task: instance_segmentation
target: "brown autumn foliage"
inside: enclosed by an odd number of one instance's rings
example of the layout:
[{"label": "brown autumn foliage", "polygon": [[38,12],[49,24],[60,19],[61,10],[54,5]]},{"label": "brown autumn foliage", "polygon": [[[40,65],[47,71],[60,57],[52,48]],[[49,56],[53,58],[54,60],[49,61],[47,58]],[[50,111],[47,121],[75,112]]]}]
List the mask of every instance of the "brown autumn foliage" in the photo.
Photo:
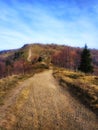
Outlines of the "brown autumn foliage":
[{"label": "brown autumn foliage", "polygon": [[20,59],[20,60],[14,62],[9,65],[6,65],[5,62],[0,62],[0,78],[2,78],[10,75],[17,74],[21,74],[30,73],[30,72],[32,69],[32,64],[24,60]]},{"label": "brown autumn foliage", "polygon": [[79,51],[77,48],[76,50],[70,47],[64,47],[64,49],[63,49],[59,52],[54,53],[54,55],[52,57],[52,63],[58,66],[73,70],[77,70],[78,68],[78,67],[80,60],[80,56]]},{"label": "brown autumn foliage", "polygon": [[[42,44],[29,44],[17,50],[8,51],[0,52],[0,78],[6,77],[6,76],[14,74],[23,74],[31,72],[32,68],[33,70],[33,65],[37,63],[38,62],[46,62],[48,64],[52,63],[57,66],[62,67],[76,71],[78,70],[78,68],[80,61],[80,57],[82,49],[80,48],[76,48],[68,46],[63,45],[49,44],[44,45]],[[91,52],[93,61],[94,69],[94,74],[97,75],[98,75],[98,50],[92,49]],[[27,60],[29,49],[30,48],[32,48],[32,53],[31,62],[28,62]],[[8,64],[5,63],[8,61]]]}]

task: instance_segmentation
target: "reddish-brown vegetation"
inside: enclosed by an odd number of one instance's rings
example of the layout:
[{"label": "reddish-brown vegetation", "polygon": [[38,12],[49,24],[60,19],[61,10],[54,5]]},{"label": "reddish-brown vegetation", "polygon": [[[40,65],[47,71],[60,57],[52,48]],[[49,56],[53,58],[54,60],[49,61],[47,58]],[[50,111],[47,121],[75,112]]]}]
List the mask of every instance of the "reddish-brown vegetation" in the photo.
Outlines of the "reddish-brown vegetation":
[{"label": "reddish-brown vegetation", "polygon": [[52,63],[61,67],[67,68],[73,70],[77,70],[78,68],[78,67],[80,60],[80,53],[79,49],[75,49],[71,47],[66,47],[68,46],[64,47],[60,52],[53,53],[55,54],[52,56]]},{"label": "reddish-brown vegetation", "polygon": [[[38,62],[46,62],[48,65],[51,61],[54,65],[61,67],[62,67],[73,70],[77,71],[80,63],[80,57],[82,49],[80,48],[76,48],[68,46],[52,44],[48,45],[47,43],[46,45],[40,44],[30,44],[25,46],[20,49],[16,50],[0,52],[0,78],[2,78],[9,75],[16,74],[23,74],[31,72],[31,71],[33,68],[33,64],[37,63]],[[98,50],[92,49],[94,50],[91,50],[92,57],[94,69],[94,74],[98,75]],[[28,54],[30,47],[31,49],[31,53],[32,53],[30,57],[30,61],[26,60],[28,59]]]}]

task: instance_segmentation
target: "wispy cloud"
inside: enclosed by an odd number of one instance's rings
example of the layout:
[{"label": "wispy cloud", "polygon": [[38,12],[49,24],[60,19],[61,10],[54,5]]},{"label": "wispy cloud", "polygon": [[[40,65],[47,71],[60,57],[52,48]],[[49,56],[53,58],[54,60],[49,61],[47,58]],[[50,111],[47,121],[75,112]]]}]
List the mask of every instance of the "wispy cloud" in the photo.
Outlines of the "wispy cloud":
[{"label": "wispy cloud", "polygon": [[67,1],[69,0],[60,0],[62,1],[56,0],[52,1],[46,0],[35,0],[37,1],[31,0],[21,0],[21,2],[18,0],[8,0],[10,1],[5,0],[1,0],[0,3],[0,49],[21,47],[24,43],[38,42],[43,43],[51,43],[68,44],[74,46],[84,46],[85,43],[87,43],[89,47],[94,48],[98,48],[98,44],[97,46],[98,40],[97,36],[98,32],[98,24],[97,26],[98,20],[98,15],[97,17],[98,11],[98,3],[93,2],[90,0],[85,2],[85,1],[78,0],[72,1],[74,0]]}]

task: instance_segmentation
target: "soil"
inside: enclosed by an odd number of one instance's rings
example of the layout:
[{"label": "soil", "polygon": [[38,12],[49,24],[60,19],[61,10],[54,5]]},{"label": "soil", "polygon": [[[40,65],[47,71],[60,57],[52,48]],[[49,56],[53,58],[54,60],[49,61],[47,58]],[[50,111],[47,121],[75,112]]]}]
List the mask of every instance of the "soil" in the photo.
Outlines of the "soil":
[{"label": "soil", "polygon": [[67,87],[63,88],[63,87],[59,85],[52,75],[52,70],[47,71],[36,74],[32,77],[28,79],[23,82],[16,88],[11,92],[5,101],[5,105],[1,106],[0,109],[0,130],[4,130],[3,128],[7,129],[8,130],[98,130],[98,119],[97,119],[95,114],[87,108],[76,99],[72,97]]}]

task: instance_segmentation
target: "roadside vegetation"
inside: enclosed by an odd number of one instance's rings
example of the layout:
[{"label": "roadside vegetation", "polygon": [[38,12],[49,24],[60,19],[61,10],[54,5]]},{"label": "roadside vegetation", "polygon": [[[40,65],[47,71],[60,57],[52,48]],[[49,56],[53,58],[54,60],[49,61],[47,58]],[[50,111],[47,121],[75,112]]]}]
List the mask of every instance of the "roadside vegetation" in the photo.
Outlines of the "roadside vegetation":
[{"label": "roadside vegetation", "polygon": [[64,69],[65,68],[60,68],[54,67],[54,71],[53,74],[55,78],[59,81],[60,85],[64,86],[62,87],[67,87],[70,93],[76,98],[80,101],[87,107],[91,109],[97,116],[98,114],[98,76],[88,75],[90,74],[85,74],[80,72],[76,72]]},{"label": "roadside vegetation", "polygon": [[19,85],[19,83],[30,77],[32,75],[12,75],[14,76],[9,76],[5,78],[1,79],[0,80],[0,105],[4,105],[4,101],[5,99],[13,89]]},{"label": "roadside vegetation", "polygon": [[31,77],[36,73],[44,71],[44,70],[49,68],[48,67],[45,63],[37,63],[33,65],[32,68],[31,72],[23,74],[14,75],[10,76],[0,79],[0,105],[4,105],[4,101],[7,96],[8,94],[9,96],[9,94],[14,88],[18,86],[20,82],[24,81],[26,79]]}]

